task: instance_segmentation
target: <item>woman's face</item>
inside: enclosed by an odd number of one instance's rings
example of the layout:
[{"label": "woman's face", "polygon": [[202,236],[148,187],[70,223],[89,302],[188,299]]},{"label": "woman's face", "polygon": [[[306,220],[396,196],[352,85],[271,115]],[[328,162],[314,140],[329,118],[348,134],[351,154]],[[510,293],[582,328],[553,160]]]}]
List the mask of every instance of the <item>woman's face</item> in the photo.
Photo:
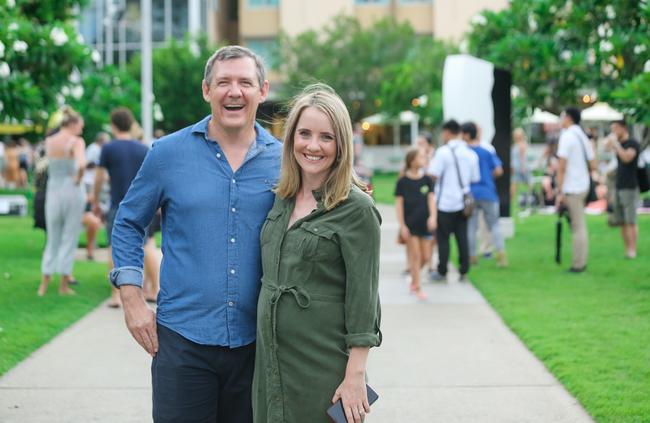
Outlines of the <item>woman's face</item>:
[{"label": "woman's face", "polygon": [[329,174],[337,155],[337,143],[332,125],[327,115],[315,107],[310,106],[304,109],[299,118],[294,135],[293,153],[300,167],[303,178],[307,177],[318,182],[323,183]]}]

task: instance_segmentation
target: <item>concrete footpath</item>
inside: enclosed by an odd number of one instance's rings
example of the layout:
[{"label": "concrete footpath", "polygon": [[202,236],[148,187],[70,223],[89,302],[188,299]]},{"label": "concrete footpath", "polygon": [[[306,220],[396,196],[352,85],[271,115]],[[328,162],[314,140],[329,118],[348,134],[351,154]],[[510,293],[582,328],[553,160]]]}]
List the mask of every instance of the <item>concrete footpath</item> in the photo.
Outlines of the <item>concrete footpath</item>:
[{"label": "concrete footpath", "polygon": [[[400,273],[405,267],[404,250],[395,243],[397,227],[392,207],[380,206],[384,218],[380,288],[381,292],[383,346],[370,352],[369,381],[380,397],[366,421],[378,423],[422,423],[437,422],[452,423],[495,422],[581,423],[593,421],[577,402],[511,332],[470,283],[459,283],[453,274],[447,283],[424,283],[429,300],[421,303],[408,293],[408,283]],[[131,338],[124,324],[122,311],[109,309],[103,304],[24,361],[0,379],[0,423],[61,422],[151,422],[150,359]]]}]

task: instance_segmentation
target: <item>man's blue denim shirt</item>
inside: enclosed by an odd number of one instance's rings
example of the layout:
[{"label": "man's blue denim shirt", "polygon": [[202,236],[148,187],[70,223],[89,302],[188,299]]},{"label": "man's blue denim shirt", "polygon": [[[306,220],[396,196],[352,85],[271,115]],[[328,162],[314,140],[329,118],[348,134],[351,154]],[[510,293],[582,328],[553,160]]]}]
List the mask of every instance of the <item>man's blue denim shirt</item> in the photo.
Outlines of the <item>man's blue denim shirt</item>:
[{"label": "man's blue denim shirt", "polygon": [[272,189],[279,177],[282,145],[256,122],[255,127],[257,136],[242,165],[234,174],[218,143],[207,138],[209,116],[196,124],[156,141],[147,156],[119,208],[112,233],[112,253],[115,266],[109,277],[115,286],[143,284],[143,243],[146,229],[158,207],[162,209],[162,260],[156,321],[195,343],[235,348],[255,342],[257,301],[261,282],[260,229],[275,199]]}]

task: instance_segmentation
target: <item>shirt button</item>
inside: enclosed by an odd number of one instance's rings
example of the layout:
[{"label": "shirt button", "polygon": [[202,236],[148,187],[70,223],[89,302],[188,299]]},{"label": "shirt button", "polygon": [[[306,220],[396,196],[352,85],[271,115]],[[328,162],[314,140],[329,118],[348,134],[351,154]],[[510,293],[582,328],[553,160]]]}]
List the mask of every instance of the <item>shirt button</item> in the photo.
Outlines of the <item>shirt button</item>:
[{"label": "shirt button", "polygon": [[233,184],[237,182],[236,181],[235,179],[232,179],[232,182]]},{"label": "shirt button", "polygon": [[232,207],[234,208],[231,208],[231,210],[233,213],[236,212],[236,208]]},{"label": "shirt button", "polygon": [[235,243],[235,238],[231,238],[230,241],[231,243]]},{"label": "shirt button", "polygon": [[231,269],[230,272],[231,274],[235,274],[235,269]]},{"label": "shirt button", "polygon": [[318,228],[314,228],[314,231],[317,232],[318,232]]},{"label": "shirt button", "polygon": [[217,158],[221,158],[221,154],[219,153],[217,153],[216,156]]},{"label": "shirt button", "polygon": [[234,302],[230,301],[229,303],[228,301],[228,306],[233,307],[234,306]]}]

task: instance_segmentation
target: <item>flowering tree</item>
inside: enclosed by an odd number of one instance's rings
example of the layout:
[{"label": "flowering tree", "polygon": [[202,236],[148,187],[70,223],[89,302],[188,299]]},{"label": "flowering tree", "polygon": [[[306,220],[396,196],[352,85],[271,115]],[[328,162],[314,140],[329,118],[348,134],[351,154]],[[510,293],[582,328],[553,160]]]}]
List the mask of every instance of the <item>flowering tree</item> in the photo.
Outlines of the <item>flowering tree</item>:
[{"label": "flowering tree", "polygon": [[496,12],[485,11],[474,17],[468,40],[469,52],[512,71],[514,91],[518,96],[514,104],[521,117],[529,107],[543,107],[556,113],[568,105],[576,104],[583,95],[592,94],[624,110],[636,120],[650,124],[650,118],[647,114],[648,90],[623,89],[648,80],[642,73],[650,71],[650,47],[648,43],[650,8],[647,0],[538,0],[534,2],[522,0],[512,0],[509,8]]},{"label": "flowering tree", "polygon": [[0,0],[0,122],[21,121],[30,120],[36,123],[45,122],[53,111],[64,102],[66,93],[74,98],[80,98],[84,93],[80,85],[81,77],[81,70],[93,60],[99,61],[99,54],[93,51],[85,44],[73,25],[74,11],[81,9],[86,0],[33,1],[29,0]]}]

